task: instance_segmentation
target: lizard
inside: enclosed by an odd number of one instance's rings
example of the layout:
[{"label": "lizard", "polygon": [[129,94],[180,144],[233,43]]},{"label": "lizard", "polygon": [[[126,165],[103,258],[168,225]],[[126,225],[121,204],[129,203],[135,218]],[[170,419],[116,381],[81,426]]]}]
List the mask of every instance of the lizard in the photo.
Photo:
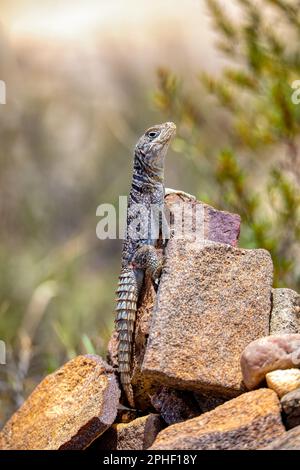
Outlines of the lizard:
[{"label": "lizard", "polygon": [[[164,204],[165,191],[164,182],[164,161],[170,143],[176,132],[176,125],[170,121],[162,124],[152,126],[139,139],[135,147],[132,183],[127,206],[127,228],[122,250],[121,270],[118,281],[116,305],[116,316],[115,320],[118,339],[118,370],[121,384],[130,407],[135,407],[131,378],[131,366],[135,324],[138,301],[145,276],[149,276],[155,285],[161,273],[162,264],[158,257],[155,247],[157,239],[152,238],[151,229],[137,237],[130,229],[132,223],[136,217],[136,204],[141,205],[143,209],[143,222],[151,221],[151,207],[155,205],[162,208]],[[172,192],[176,190],[167,190]]]}]

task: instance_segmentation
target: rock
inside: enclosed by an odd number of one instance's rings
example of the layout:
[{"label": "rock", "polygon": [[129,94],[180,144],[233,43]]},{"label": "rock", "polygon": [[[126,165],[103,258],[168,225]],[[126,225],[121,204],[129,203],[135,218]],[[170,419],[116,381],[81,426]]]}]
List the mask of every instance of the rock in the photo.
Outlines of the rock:
[{"label": "rock", "polygon": [[205,239],[213,241],[219,243],[229,244],[236,247],[239,237],[240,233],[240,224],[241,220],[239,215],[221,211],[217,210],[210,206],[203,204],[205,212],[205,221],[207,221],[207,229],[205,233]]},{"label": "rock", "polygon": [[300,425],[300,388],[292,391],[283,396],[281,400],[281,404],[283,412],[284,420],[287,429],[290,429],[296,426]]},{"label": "rock", "polygon": [[160,432],[150,450],[216,450],[237,449],[244,450],[257,449],[266,445],[276,438],[282,435],[285,431],[284,427],[281,421],[279,400],[274,392],[268,389],[262,389],[246,393],[217,407],[212,411],[182,423],[172,425]]},{"label": "rock", "polygon": [[161,387],[151,398],[152,405],[168,425],[187,420],[199,415],[201,411],[194,397],[192,392],[182,391],[173,389],[169,389],[166,387]]},{"label": "rock", "polygon": [[120,393],[112,368],[105,363],[100,357],[93,355],[79,356],[68,362],[55,372],[45,378],[36,388],[21,407],[10,419],[4,427],[0,434],[0,449],[31,450],[84,449],[97,437],[103,433],[114,421],[117,413],[117,409]]},{"label": "rock", "polygon": [[151,380],[174,388],[216,393],[225,396],[235,396],[244,391],[240,366],[240,354],[249,342],[268,333],[271,304],[271,291],[273,267],[269,253],[264,250],[244,250],[221,244],[210,244],[171,239],[168,244],[165,262],[152,321],[145,355],[142,367],[143,374]]},{"label": "rock", "polygon": [[132,384],[134,392],[135,406],[142,410],[149,411],[154,411],[151,402],[151,396],[154,395],[159,386],[155,384],[141,373],[141,364],[142,364],[145,352],[145,347],[149,334],[151,320],[154,302],[155,304],[156,295],[151,281],[147,280],[141,295],[140,305],[137,313],[137,317],[135,329],[135,338],[132,369]]},{"label": "rock", "polygon": [[268,387],[275,391],[280,398],[289,392],[295,390],[300,387],[300,369],[287,369],[285,370],[275,370],[270,372],[266,374],[266,380]]},{"label": "rock", "polygon": [[92,450],[141,450],[148,449],[154,441],[157,435],[163,428],[162,421],[158,415],[150,414],[149,415],[138,418],[126,424],[121,423],[119,424],[115,424],[98,439],[94,442],[90,448]]},{"label": "rock", "polygon": [[253,341],[246,347],[241,356],[241,365],[244,383],[248,389],[254,389],[263,381],[267,373],[277,369],[285,369],[298,367],[300,363],[300,334],[285,334],[283,335],[277,335],[269,336]]},{"label": "rock", "polygon": [[269,445],[263,449],[261,450],[300,450],[300,426],[295,427],[295,428],[288,431],[281,436],[276,439]]},{"label": "rock", "polygon": [[289,334],[300,333],[300,295],[296,292],[290,289],[284,288],[273,289],[272,304],[273,304],[270,323],[270,334]]}]

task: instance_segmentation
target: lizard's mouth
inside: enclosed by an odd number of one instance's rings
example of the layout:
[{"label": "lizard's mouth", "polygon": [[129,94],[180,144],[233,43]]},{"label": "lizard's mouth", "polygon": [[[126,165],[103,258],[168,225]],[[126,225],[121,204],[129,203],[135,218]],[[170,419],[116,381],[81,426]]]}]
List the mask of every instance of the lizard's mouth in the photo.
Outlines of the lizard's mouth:
[{"label": "lizard's mouth", "polygon": [[161,135],[159,140],[160,140],[162,144],[165,144],[170,142],[173,136],[174,137],[176,133],[176,125],[172,122],[166,122],[164,125],[164,129]]}]

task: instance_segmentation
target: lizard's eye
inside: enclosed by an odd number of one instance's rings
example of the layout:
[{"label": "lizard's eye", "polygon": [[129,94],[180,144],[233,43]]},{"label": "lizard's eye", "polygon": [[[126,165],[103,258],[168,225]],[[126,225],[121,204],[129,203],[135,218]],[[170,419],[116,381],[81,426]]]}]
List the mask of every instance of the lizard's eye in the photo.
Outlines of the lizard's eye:
[{"label": "lizard's eye", "polygon": [[159,134],[159,132],[157,131],[149,131],[147,135],[152,139],[156,138]]}]

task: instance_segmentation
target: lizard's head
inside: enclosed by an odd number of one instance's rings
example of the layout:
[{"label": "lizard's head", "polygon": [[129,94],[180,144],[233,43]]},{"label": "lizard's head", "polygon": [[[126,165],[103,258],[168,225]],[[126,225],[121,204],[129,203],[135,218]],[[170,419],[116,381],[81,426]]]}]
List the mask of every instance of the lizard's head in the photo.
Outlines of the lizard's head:
[{"label": "lizard's head", "polygon": [[166,122],[166,123],[155,125],[148,129],[140,138],[136,146],[136,154],[142,165],[155,171],[163,170],[164,161],[169,145],[176,132],[176,125],[172,122]]}]

